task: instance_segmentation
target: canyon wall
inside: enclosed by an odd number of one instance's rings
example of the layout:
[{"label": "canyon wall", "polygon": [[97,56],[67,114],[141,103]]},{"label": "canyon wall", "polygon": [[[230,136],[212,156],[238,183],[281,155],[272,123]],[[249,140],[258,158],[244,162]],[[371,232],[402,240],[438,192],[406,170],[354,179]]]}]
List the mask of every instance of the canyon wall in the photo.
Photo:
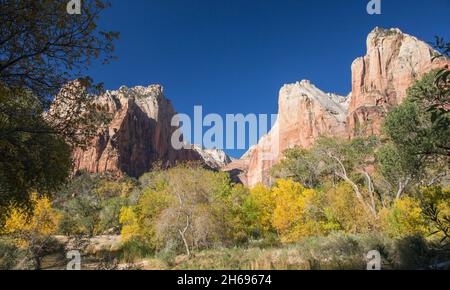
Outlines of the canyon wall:
[{"label": "canyon wall", "polygon": [[262,183],[269,185],[274,182],[270,176],[270,168],[281,159],[285,150],[295,146],[310,148],[320,136],[350,138],[380,133],[382,123],[388,111],[401,103],[406,97],[408,87],[425,73],[434,68],[442,67],[444,63],[432,59],[437,52],[424,42],[397,29],[384,29],[376,28],[367,36],[367,54],[355,60],[351,66],[352,78],[352,90],[347,96],[325,93],[307,80],[285,85],[280,89],[278,119],[269,133],[265,136],[240,159],[233,161],[220,150],[205,150],[197,146],[191,146],[187,149],[175,150],[171,145],[172,135],[177,128],[170,125],[175,112],[170,101],[165,98],[162,87],[158,85],[131,88],[123,87],[116,91],[109,91],[96,98],[96,102],[106,111],[112,115],[112,120],[106,128],[100,130],[88,148],[83,149],[79,148],[74,151],[74,172],[84,170],[95,173],[108,171],[137,177],[152,169],[155,165],[169,167],[184,161],[201,161],[206,167],[216,170],[221,169],[230,173],[234,181],[238,181],[250,186]]},{"label": "canyon wall", "polygon": [[111,122],[104,128],[99,130],[97,135],[87,148],[76,148],[73,153],[74,165],[74,172],[85,170],[91,173],[111,172],[120,175],[124,173],[133,177],[138,177],[156,166],[166,168],[174,165],[178,162],[189,161],[201,161],[207,168],[218,169],[231,161],[221,150],[205,150],[193,145],[189,149],[175,150],[171,145],[172,134],[179,128],[171,126],[171,121],[176,113],[171,103],[163,94],[163,88],[159,85],[152,85],[148,87],[137,86],[133,88],[122,87],[116,91],[109,91],[95,98],[95,102],[106,112],[112,116]]},{"label": "canyon wall", "polygon": [[240,181],[251,187],[259,183],[270,185],[273,181],[270,176],[270,168],[283,157],[283,153],[286,149],[296,146],[307,148],[311,147],[319,136],[350,138],[363,135],[380,134],[381,126],[386,114],[391,108],[400,104],[406,97],[408,87],[425,73],[444,65],[441,61],[432,61],[436,53],[428,44],[402,32],[398,29],[384,29],[376,28],[367,36],[367,56],[357,58],[352,65],[352,91],[347,97],[325,93],[307,81],[286,85],[280,90],[278,120],[268,135],[264,136],[256,146],[245,157],[245,161],[235,161],[223,169],[227,171],[239,170]]},{"label": "canyon wall", "polygon": [[393,107],[401,104],[407,94],[407,90],[414,81],[418,79],[425,73],[435,68],[442,67],[443,63],[437,59],[433,61],[436,51],[426,43],[402,32],[398,29],[383,29],[377,28],[368,35],[367,42],[367,54],[363,57],[357,58],[352,65],[352,91],[350,95],[350,104],[348,109],[347,126],[348,136],[353,137],[357,135],[379,134],[384,115]]}]

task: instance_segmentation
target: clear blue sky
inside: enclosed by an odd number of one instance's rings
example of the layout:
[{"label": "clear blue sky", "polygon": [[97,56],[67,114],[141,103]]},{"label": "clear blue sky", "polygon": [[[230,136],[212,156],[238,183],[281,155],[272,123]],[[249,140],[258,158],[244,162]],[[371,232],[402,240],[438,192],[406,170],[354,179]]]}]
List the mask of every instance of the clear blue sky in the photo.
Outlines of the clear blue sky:
[{"label": "clear blue sky", "polygon": [[[104,29],[118,31],[122,34],[117,46],[118,60],[106,66],[95,64],[89,72],[96,81],[104,83],[107,89],[116,89],[122,85],[131,86],[159,83],[164,86],[166,96],[171,99],[177,112],[193,115],[194,105],[202,105],[205,113],[231,114],[242,113],[277,113],[278,90],[284,84],[307,78],[324,91],[347,95],[351,87],[350,65],[355,58],[365,54],[367,34],[376,26],[387,28],[394,27],[427,41],[434,41],[434,36],[439,35],[450,39],[450,0],[382,0],[382,15],[367,15],[366,10],[367,0],[165,0],[112,0],[112,7],[103,14],[100,24]],[[244,151],[229,149],[228,154],[238,158]]]}]

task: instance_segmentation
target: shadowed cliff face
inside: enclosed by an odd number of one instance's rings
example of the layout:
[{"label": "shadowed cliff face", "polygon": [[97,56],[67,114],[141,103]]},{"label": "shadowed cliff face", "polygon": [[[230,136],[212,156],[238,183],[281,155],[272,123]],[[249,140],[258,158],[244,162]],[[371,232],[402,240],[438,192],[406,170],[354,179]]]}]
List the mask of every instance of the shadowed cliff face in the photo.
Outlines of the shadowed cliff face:
[{"label": "shadowed cliff face", "polygon": [[280,90],[279,101],[279,118],[276,124],[269,134],[261,139],[257,146],[246,156],[245,160],[229,164],[224,170],[232,172],[239,168],[241,182],[251,186],[261,183],[269,185],[273,182],[270,177],[270,168],[282,158],[282,153],[287,149],[297,145],[306,148],[311,147],[319,136],[350,138],[358,136],[379,135],[385,114],[393,107],[402,103],[406,96],[408,87],[424,74],[435,68],[442,67],[443,63],[433,61],[433,57],[436,52],[426,43],[397,29],[391,29],[387,30],[376,28],[369,35],[367,39],[367,55],[356,59],[352,65],[352,92],[346,97],[325,93],[307,81],[286,85]]},{"label": "shadowed cliff face", "polygon": [[104,95],[97,97],[96,101],[104,110],[112,115],[112,120],[105,129],[101,129],[88,148],[84,149],[79,148],[74,150],[73,156],[74,160],[74,172],[85,170],[92,173],[111,172],[121,175],[125,173],[130,176],[137,177],[157,166],[167,167],[174,166],[177,162],[192,161],[200,161],[210,168],[217,169],[230,161],[227,155],[208,151],[193,146],[192,149],[175,150],[171,145],[172,135],[177,128],[170,125],[175,112],[170,101],[164,97],[162,87],[158,85],[153,85],[148,87],[141,87],[129,88],[123,87],[116,91],[108,91]]}]

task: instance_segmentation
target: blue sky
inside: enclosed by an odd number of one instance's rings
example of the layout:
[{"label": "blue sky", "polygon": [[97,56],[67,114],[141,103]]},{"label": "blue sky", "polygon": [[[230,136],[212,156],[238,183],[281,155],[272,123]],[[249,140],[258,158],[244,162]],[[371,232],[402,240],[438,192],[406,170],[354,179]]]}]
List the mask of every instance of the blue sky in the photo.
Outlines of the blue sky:
[{"label": "blue sky", "polygon": [[[351,76],[350,65],[355,58],[365,54],[367,34],[376,26],[387,28],[394,27],[427,41],[433,41],[436,34],[450,39],[450,0],[382,0],[382,15],[368,15],[366,11],[367,0],[164,0],[112,0],[112,7],[103,14],[100,22],[101,28],[121,32],[121,38],[117,45],[118,60],[108,65],[95,64],[89,72],[96,81],[104,83],[107,89],[118,89],[121,85],[132,86],[158,83],[164,86],[166,96],[171,99],[177,112],[193,115],[194,105],[202,105],[204,113],[231,114],[243,113],[272,114],[277,112],[278,91],[283,84],[307,78],[324,91],[347,95],[351,87]],[[228,154],[238,158],[244,150],[226,150]]]}]

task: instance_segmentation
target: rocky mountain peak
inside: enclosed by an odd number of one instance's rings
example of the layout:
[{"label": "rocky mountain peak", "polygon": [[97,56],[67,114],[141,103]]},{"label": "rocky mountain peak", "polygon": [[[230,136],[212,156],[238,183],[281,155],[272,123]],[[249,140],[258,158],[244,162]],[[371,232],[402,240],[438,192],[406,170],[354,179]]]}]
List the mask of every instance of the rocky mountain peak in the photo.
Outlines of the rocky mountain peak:
[{"label": "rocky mountain peak", "polygon": [[163,86],[155,84],[146,87],[138,86],[130,88],[123,86],[116,90],[110,90],[99,96],[95,97],[95,101],[106,111],[112,115],[112,121],[103,129],[99,129],[98,135],[92,141],[92,146],[85,149],[78,148],[74,152],[74,171],[85,170],[92,173],[96,173],[108,171],[119,175],[126,174],[133,177],[137,177],[150,170],[157,164],[167,168],[179,162],[190,161],[202,161],[208,168],[217,169],[230,162],[228,156],[218,150],[205,151],[199,148],[176,150],[172,147],[171,142],[172,135],[178,128],[171,126],[172,119],[176,114],[171,102],[164,95]]},{"label": "rocky mountain peak", "polygon": [[347,110],[346,105],[346,97],[340,96],[333,94],[326,93],[319,89],[313,84],[308,80],[303,80],[292,84],[288,84],[284,85],[280,91],[280,103],[286,103],[286,105],[290,105],[296,102],[302,102],[317,103],[321,107],[332,114],[339,122],[344,122],[346,117]]},{"label": "rocky mountain peak", "polygon": [[232,162],[232,160],[223,150],[217,149],[207,149],[203,148],[200,146],[196,145],[192,145],[192,149],[200,155],[208,167],[215,170],[219,170],[228,164]]},{"label": "rocky mountain peak", "polygon": [[239,162],[234,162],[226,167],[231,172],[234,167],[239,168],[241,180],[249,186],[253,186],[259,183],[271,184],[270,168],[283,157],[283,153],[286,149],[296,146],[307,148],[313,145],[319,136],[323,136],[347,138],[364,135],[380,134],[380,129],[386,114],[391,108],[402,103],[406,96],[408,87],[424,74],[435,68],[441,67],[446,64],[432,59],[436,53],[428,44],[414,37],[404,33],[398,28],[385,29],[377,27],[367,36],[367,52],[365,56],[357,58],[352,64],[352,92],[346,97],[323,92],[306,79],[292,84],[285,85],[280,89],[279,104],[279,117],[277,123],[268,135],[263,137],[255,148]]},{"label": "rocky mountain peak", "polygon": [[368,39],[382,39],[391,36],[399,35],[403,35],[404,33],[398,28],[384,28],[376,26],[368,35]]}]

